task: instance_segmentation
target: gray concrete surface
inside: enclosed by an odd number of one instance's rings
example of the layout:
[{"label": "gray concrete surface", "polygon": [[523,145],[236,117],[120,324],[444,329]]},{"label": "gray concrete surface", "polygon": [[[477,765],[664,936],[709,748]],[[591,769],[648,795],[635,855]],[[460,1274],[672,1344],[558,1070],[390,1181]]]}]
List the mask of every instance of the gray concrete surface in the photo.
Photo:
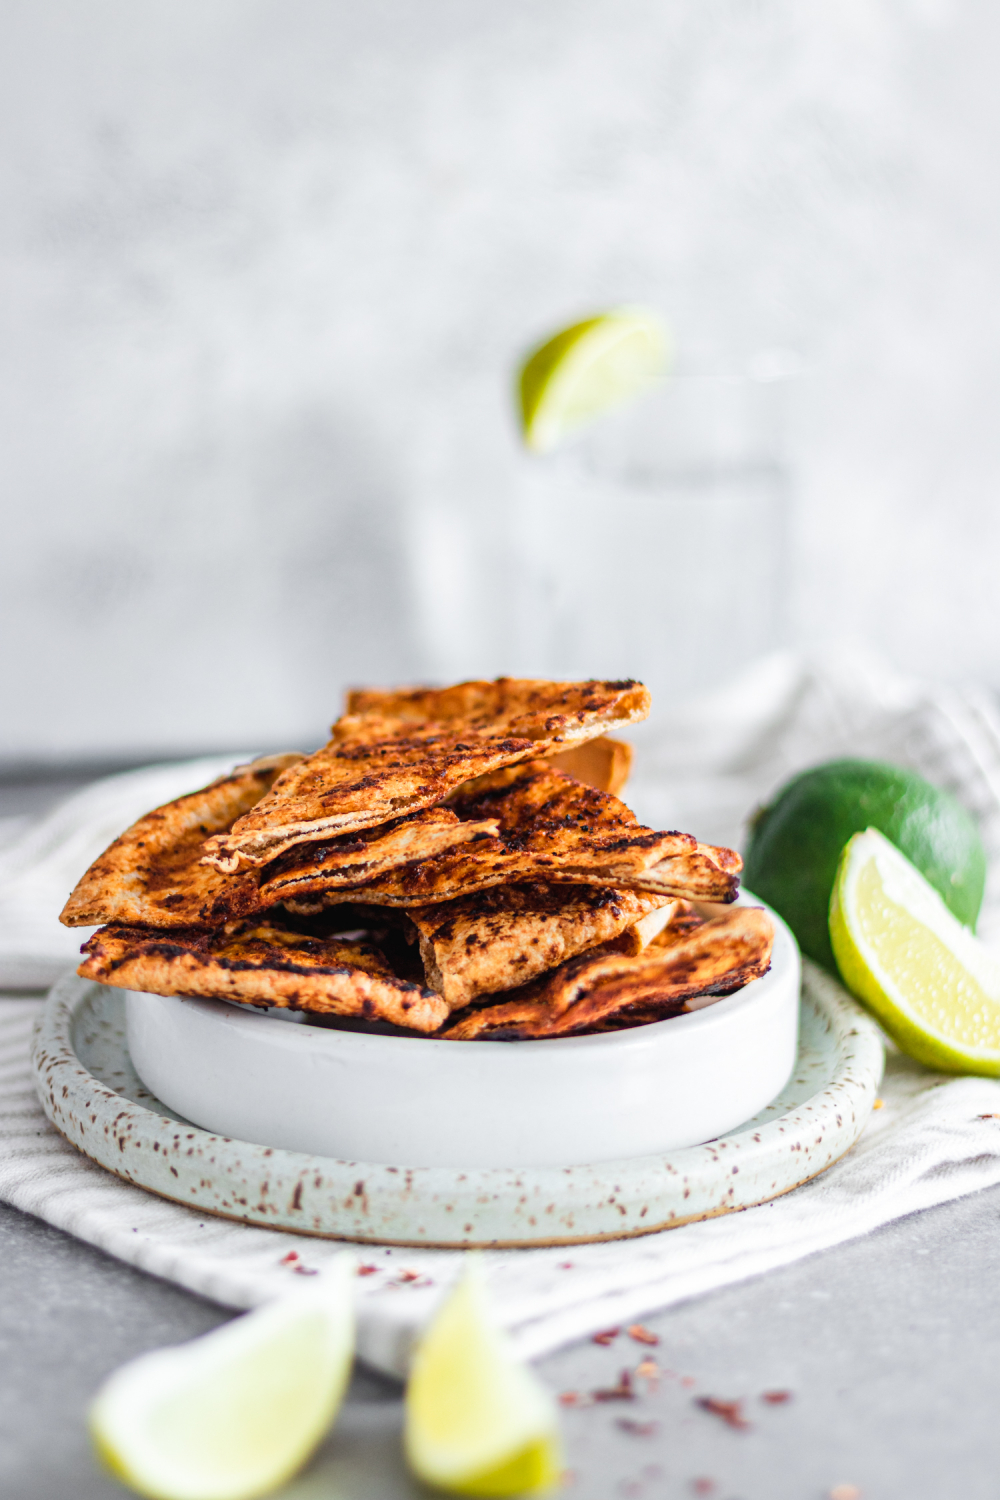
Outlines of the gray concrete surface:
[{"label": "gray concrete surface", "polygon": [[[895,1224],[861,1241],[645,1320],[661,1341],[654,1354],[664,1372],[658,1387],[629,1402],[610,1402],[564,1411],[570,1500],[673,1500],[704,1493],[714,1500],[822,1500],[837,1484],[852,1484],[869,1500],[994,1500],[1000,1459],[1000,1302],[993,1289],[1000,1272],[1000,1188]],[[82,1418],[89,1399],[107,1372],[142,1351],[195,1336],[225,1318],[225,1311],[122,1265],[34,1220],[4,1208],[0,1213],[0,1493],[8,1500],[108,1500],[123,1491],[92,1462]],[[289,1500],[399,1500],[426,1493],[407,1478],[399,1453],[400,1391],[393,1383],[359,1370],[339,1422],[314,1462],[283,1494]],[[623,1334],[608,1348],[585,1342],[540,1361],[540,1375],[557,1392],[608,1387],[646,1352]],[[750,1429],[735,1430],[695,1404],[703,1396],[742,1400]],[[766,1404],[763,1392],[790,1391],[784,1405]]]}]

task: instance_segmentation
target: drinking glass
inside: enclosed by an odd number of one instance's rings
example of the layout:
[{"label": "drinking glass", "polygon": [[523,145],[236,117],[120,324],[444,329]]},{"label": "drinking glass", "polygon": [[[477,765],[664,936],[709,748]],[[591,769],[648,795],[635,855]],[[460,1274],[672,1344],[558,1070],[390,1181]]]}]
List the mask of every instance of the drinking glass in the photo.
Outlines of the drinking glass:
[{"label": "drinking glass", "polygon": [[792,359],[774,354],[737,373],[681,372],[659,379],[635,401],[603,417],[563,449],[543,458],[525,454],[509,519],[512,584],[505,655],[512,673],[559,678],[638,677],[652,689],[655,706],[715,683],[755,656],[785,643],[787,634],[793,487],[787,441],[789,398],[796,371]]}]

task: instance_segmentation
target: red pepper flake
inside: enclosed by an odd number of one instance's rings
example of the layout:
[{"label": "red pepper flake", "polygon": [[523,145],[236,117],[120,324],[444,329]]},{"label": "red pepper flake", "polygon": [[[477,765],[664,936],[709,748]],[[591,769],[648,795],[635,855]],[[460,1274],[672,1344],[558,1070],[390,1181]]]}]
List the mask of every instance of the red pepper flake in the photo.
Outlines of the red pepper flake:
[{"label": "red pepper flake", "polygon": [[998,1119],[1000,1116],[996,1113],[984,1113],[976,1116],[976,1120]]},{"label": "red pepper flake", "polygon": [[829,1500],[861,1500],[861,1490],[856,1486],[852,1484],[838,1484],[831,1489],[829,1493]]},{"label": "red pepper flake", "polygon": [[421,1279],[421,1273],[409,1270],[405,1270],[398,1273],[397,1281],[401,1283],[411,1283]]},{"label": "red pepper flake", "polygon": [[280,1265],[290,1265],[299,1260],[299,1254],[295,1251],[289,1251],[279,1262]]},{"label": "red pepper flake", "polygon": [[594,1390],[592,1394],[594,1401],[631,1400],[635,1399],[636,1394],[633,1386],[631,1372],[627,1369],[623,1369],[620,1374],[618,1384],[613,1387]]},{"label": "red pepper flake", "polygon": [[294,1273],[305,1276],[314,1276],[319,1274],[318,1270],[309,1267],[299,1262],[292,1267]]},{"label": "red pepper flake", "polygon": [[559,1264],[557,1268],[563,1270],[568,1270],[573,1268],[573,1262],[565,1262]]},{"label": "red pepper flake", "polygon": [[572,1390],[559,1393],[558,1400],[560,1405],[568,1407],[579,1407],[592,1405],[592,1398],[584,1393]]},{"label": "red pepper flake", "polygon": [[601,1346],[608,1346],[616,1339],[620,1332],[620,1328],[616,1327],[595,1333],[592,1337],[592,1342]]},{"label": "red pepper flake", "polygon": [[364,1264],[357,1267],[356,1275],[364,1277],[377,1273],[379,1267],[373,1264]]},{"label": "red pepper flake", "polygon": [[659,1335],[654,1333],[641,1324],[633,1324],[628,1327],[626,1331],[630,1338],[639,1343],[650,1346],[657,1346],[660,1341]]},{"label": "red pepper flake", "polygon": [[761,1398],[765,1403],[773,1405],[780,1405],[789,1402],[792,1398],[792,1392],[787,1390],[771,1390],[763,1393]]},{"label": "red pepper flake", "polygon": [[709,1397],[696,1398],[696,1404],[707,1412],[717,1416],[728,1425],[739,1430],[748,1430],[751,1426],[743,1414],[743,1404],[741,1400],[726,1401],[719,1398]]},{"label": "red pepper flake", "polygon": [[659,1368],[654,1359],[650,1357],[645,1357],[637,1367],[635,1372],[636,1376],[643,1377],[652,1381],[658,1381],[661,1373]]},{"label": "red pepper flake", "polygon": [[691,1486],[694,1493],[702,1496],[709,1495],[716,1489],[716,1481],[710,1477],[704,1476],[694,1478],[691,1482]]},{"label": "red pepper flake", "polygon": [[643,1437],[653,1437],[659,1430],[660,1423],[655,1420],[642,1422],[627,1418],[618,1418],[616,1425],[622,1430],[633,1435]]}]

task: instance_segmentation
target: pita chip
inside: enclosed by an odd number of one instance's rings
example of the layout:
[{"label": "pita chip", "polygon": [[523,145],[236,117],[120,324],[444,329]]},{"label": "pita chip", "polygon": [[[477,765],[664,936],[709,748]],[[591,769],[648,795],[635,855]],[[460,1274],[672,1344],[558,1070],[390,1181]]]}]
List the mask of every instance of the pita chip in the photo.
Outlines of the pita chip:
[{"label": "pita chip", "polygon": [[103,923],[139,924],[168,929],[207,923],[212,905],[227,884],[218,872],[199,863],[205,838],[229,828],[237,818],[249,811],[266,794],[282,771],[304,758],[295,752],[258,759],[207,786],[146,814],[110,845],[79,880],[59,918],[67,926],[91,926]]},{"label": "pita chip", "polygon": [[336,722],[329,744],[279,776],[269,794],[227,832],[207,841],[205,857],[222,873],[233,873],[242,865],[261,866],[298,843],[356,832],[441,803],[462,784],[496,770],[594,738],[612,728],[644,719],[649,712],[649,691],[633,681],[566,683],[502,679],[491,682],[468,682],[444,689],[366,690],[351,694],[348,714]]},{"label": "pita chip", "polygon": [[649,928],[643,928],[643,919],[660,918],[660,926],[677,903],[658,895],[615,888],[531,883],[496,887],[449,902],[408,909],[407,914],[419,933],[419,946],[427,983],[443,997],[453,1011],[483,995],[519,987],[577,954],[632,930],[636,953],[647,943]]},{"label": "pita chip", "polygon": [[702,1006],[762,976],[770,966],[774,926],[761,908],[740,907],[704,921],[689,911],[679,911],[676,929],[671,923],[639,956],[623,952],[614,942],[575,958],[497,1004],[483,1006],[456,1017],[443,1034],[447,1039],[460,1040],[492,1038],[499,1040],[538,1039],[646,1022]]},{"label": "pita chip", "polygon": [[643,891],[665,897],[731,902],[737,895],[741,857],[731,850],[699,844],[692,836],[677,832],[658,833],[644,827],[623,803],[556,770],[546,760],[500,771],[464,787],[449,804],[462,819],[498,822],[499,833],[394,870],[353,890],[345,886],[339,869],[328,872],[323,860],[313,860],[307,848],[291,852],[281,868],[266,872],[260,888],[262,902],[287,901],[300,911],[352,898],[376,905],[413,907],[456,899],[495,886],[535,881],[608,886]]},{"label": "pita chip", "polygon": [[113,986],[163,995],[184,995],[384,1021],[419,1032],[434,1032],[447,1017],[448,1007],[441,997],[419,985],[399,979],[377,947],[362,940],[311,937],[272,923],[247,923],[231,934],[190,929],[166,933],[137,927],[111,926],[100,929],[84,946],[85,959],[76,971],[83,977]]}]

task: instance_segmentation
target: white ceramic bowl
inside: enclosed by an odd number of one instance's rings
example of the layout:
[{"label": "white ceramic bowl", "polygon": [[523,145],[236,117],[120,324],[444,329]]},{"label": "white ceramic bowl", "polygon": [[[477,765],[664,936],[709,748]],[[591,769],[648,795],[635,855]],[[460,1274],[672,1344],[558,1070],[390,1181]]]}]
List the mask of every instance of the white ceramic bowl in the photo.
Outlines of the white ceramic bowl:
[{"label": "white ceramic bowl", "polygon": [[660,1153],[712,1140],[756,1115],[785,1087],[796,1058],[800,969],[797,945],[784,923],[772,912],[776,930],[772,967],[766,976],[702,1010],[619,1032],[529,1042],[449,1041],[380,1035],[288,1024],[288,1020],[219,1002],[127,992],[127,1044],[138,1075],[156,1097],[190,1122],[229,1138],[343,1160],[403,1166],[509,1167],[570,1166]]}]

